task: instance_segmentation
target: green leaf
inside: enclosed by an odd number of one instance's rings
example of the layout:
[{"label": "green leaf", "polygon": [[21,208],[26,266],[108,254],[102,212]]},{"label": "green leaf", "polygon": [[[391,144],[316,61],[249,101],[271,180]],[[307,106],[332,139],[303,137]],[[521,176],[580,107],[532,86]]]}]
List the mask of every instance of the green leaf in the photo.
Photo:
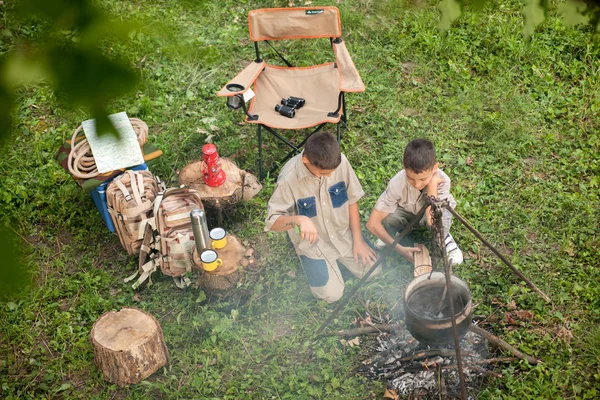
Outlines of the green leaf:
[{"label": "green leaf", "polygon": [[452,22],[458,18],[461,14],[461,10],[460,5],[456,0],[444,0],[439,3],[437,7],[441,13],[441,17],[438,26],[441,32],[446,32],[450,27]]}]

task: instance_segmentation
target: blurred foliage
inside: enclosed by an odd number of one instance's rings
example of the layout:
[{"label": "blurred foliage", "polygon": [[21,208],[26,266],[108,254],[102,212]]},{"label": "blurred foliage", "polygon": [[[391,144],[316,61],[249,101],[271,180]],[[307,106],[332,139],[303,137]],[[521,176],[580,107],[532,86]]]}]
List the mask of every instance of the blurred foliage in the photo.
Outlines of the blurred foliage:
[{"label": "blurred foliage", "polygon": [[20,248],[14,235],[6,225],[0,225],[0,251],[3,255],[0,265],[0,301],[4,301],[13,297],[18,294],[28,285],[30,277],[24,268],[19,267],[19,261],[21,254]]},{"label": "blurred foliage", "polygon": [[42,81],[50,82],[66,106],[87,108],[97,120],[101,130],[111,130],[106,111],[108,101],[131,91],[137,84],[137,75],[120,60],[107,57],[101,50],[99,43],[107,37],[116,42],[127,40],[128,34],[136,26],[112,21],[89,0],[24,0],[15,4],[11,3],[0,5],[0,35],[4,40],[0,48],[0,144],[5,141],[10,131],[13,93],[23,86]]},{"label": "blurred foliage", "polygon": [[[589,26],[594,35],[597,35],[600,28],[600,3],[596,0],[567,0],[559,5],[558,9],[566,26],[580,24],[584,24]],[[441,14],[439,24],[440,30],[444,32],[450,29],[452,22],[458,19],[461,14],[461,10],[468,7],[475,10],[480,10],[490,3],[495,5],[503,3],[497,3],[490,0],[442,0],[438,6]],[[522,12],[524,19],[523,32],[524,36],[528,38],[534,34],[535,30],[547,17],[548,11],[555,7],[555,3],[545,0],[527,0],[527,4],[523,7]]]},{"label": "blurred foliage", "polygon": [[[130,30],[135,29],[135,25],[118,23],[110,19],[89,0],[24,0],[16,3],[10,2],[0,3],[0,149],[6,143],[13,125],[11,115],[14,109],[16,93],[23,87],[43,81],[50,83],[66,107],[82,107],[88,110],[97,121],[100,131],[111,132],[113,128],[107,118],[107,105],[109,101],[134,89],[138,76],[120,60],[108,57],[101,51],[100,42],[107,37],[114,41],[125,41]],[[3,227],[0,231],[0,240],[5,257],[0,268],[0,291],[2,299],[8,298],[20,292],[29,280],[28,274],[20,258],[13,233]]]}]

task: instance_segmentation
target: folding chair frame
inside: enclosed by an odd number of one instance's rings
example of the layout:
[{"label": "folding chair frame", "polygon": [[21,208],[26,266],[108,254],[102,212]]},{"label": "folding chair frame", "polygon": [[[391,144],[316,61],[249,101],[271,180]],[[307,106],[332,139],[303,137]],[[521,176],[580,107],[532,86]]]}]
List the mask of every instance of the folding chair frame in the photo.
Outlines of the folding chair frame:
[{"label": "folding chair frame", "polygon": [[[254,42],[256,59],[219,91],[216,96],[226,96],[228,100],[228,106],[233,109],[243,108],[248,121],[257,124],[259,178],[261,182],[265,177],[263,154],[263,138],[262,129],[264,128],[275,138],[291,148],[285,157],[275,163],[268,173],[271,174],[281,165],[300,152],[308,139],[323,128],[328,123],[336,123],[338,144],[341,140],[341,132],[342,124],[347,128],[347,116],[345,96],[345,92],[364,92],[364,85],[341,38],[341,24],[338,8],[329,6],[305,7],[286,9],[262,9],[249,11],[249,25],[250,37]],[[249,89],[256,79],[268,66],[261,57],[258,42],[265,41],[285,63],[288,67],[294,68],[269,42],[270,40],[291,39],[308,39],[310,38],[329,38],[330,44],[336,56],[336,62],[332,65],[340,73],[340,84],[336,110],[327,113],[327,118],[321,120],[312,125],[298,126],[294,128],[273,127],[272,123],[262,123],[259,119],[259,115],[251,114],[243,99],[243,93]],[[277,14],[292,17],[296,23],[290,24],[288,30],[280,25],[272,29],[263,29],[264,25],[257,25],[261,19],[265,22],[264,16],[268,14],[267,20]],[[296,144],[281,135],[278,131],[309,129],[316,126],[303,140]],[[317,24],[301,26],[303,18],[308,18]]]},{"label": "folding chair frame", "polygon": [[[257,124],[257,131],[259,155],[259,180],[263,181],[265,177],[262,153],[262,127],[292,149],[285,157],[275,163],[275,165],[268,171],[269,175],[276,171],[279,167],[295,155],[301,153],[301,149],[307,141],[309,137],[321,130],[328,122],[322,123],[299,143],[295,145],[278,133],[277,130],[262,124]],[[341,120],[336,124],[337,138],[339,144],[341,141],[341,123],[347,128],[347,118],[346,109],[345,92],[340,91],[338,98],[338,105],[336,110],[329,113],[330,117],[337,117],[342,110]],[[263,61],[259,52],[258,42],[254,42],[256,57],[255,62],[259,63]],[[250,120],[256,120],[257,116],[249,113],[243,101],[242,106],[245,113]],[[277,53],[289,67],[292,65],[277,52]],[[330,39],[332,45],[337,39]]]}]

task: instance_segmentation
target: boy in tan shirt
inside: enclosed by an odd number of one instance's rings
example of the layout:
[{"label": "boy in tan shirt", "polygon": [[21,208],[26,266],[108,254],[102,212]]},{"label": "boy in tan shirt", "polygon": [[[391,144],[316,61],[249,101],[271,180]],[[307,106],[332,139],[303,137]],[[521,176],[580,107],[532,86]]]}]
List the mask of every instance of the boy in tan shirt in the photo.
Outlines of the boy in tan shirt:
[{"label": "boy in tan shirt", "polygon": [[[443,200],[447,200],[452,208],[456,208],[456,203],[450,192],[450,178],[439,168],[433,143],[425,139],[415,139],[408,144],[404,151],[403,164],[404,169],[399,172],[390,180],[386,189],[378,199],[366,225],[367,229],[379,238],[375,246],[381,248],[394,243],[394,236],[404,228],[426,203],[427,196],[434,196]],[[453,265],[461,264],[463,260],[463,255],[449,232],[452,221],[452,214],[444,209],[442,218],[447,254]],[[409,261],[413,261],[413,253],[420,250],[417,248],[404,246],[397,244],[394,250],[401,254]],[[420,224],[431,228],[431,215],[428,208]]]},{"label": "boy in tan shirt", "polygon": [[[312,135],[306,142],[304,151],[287,162],[280,172],[275,190],[269,201],[265,231],[287,231],[301,262],[309,283],[311,291],[315,297],[331,302],[339,300],[343,296],[344,282],[338,264],[342,264],[354,275],[359,278],[365,274],[377,259],[376,254],[362,235],[358,205],[358,201],[364,194],[356,175],[345,156],[340,153],[339,144],[334,136],[326,132],[320,132]],[[378,268],[373,275],[379,272]]]}]

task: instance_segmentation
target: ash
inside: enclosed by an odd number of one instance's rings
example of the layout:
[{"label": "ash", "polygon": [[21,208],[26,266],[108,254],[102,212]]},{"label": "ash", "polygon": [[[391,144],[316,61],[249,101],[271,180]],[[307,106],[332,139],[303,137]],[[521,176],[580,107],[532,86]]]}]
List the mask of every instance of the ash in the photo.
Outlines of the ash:
[{"label": "ash", "polygon": [[[373,379],[385,379],[388,383],[388,389],[395,389],[397,394],[411,398],[445,398],[460,397],[460,383],[457,366],[455,350],[453,345],[431,347],[421,343],[414,339],[407,330],[400,330],[391,335],[383,332],[377,336],[376,354],[364,361],[358,372]],[[474,399],[479,391],[485,380],[484,376],[489,374],[484,362],[488,355],[488,348],[485,339],[469,331],[460,342],[463,370],[469,400]]]}]

